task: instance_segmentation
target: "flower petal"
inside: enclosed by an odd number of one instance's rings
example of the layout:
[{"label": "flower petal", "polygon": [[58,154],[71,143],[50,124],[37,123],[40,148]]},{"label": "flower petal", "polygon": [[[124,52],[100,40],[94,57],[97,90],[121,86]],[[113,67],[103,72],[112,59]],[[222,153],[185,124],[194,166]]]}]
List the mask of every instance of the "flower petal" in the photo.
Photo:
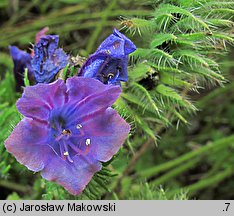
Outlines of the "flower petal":
[{"label": "flower petal", "polygon": [[59,80],[49,84],[45,84],[41,83],[34,86],[30,86],[25,88],[24,92],[21,98],[18,100],[16,105],[19,111],[20,112],[27,117],[33,118],[36,119],[46,120],[49,118],[49,114],[50,110],[59,106],[63,106],[65,102],[66,98],[66,86],[64,82],[64,81],[59,79]]},{"label": "flower petal", "polygon": [[132,41],[123,34],[121,33],[116,29],[114,29],[113,34],[114,35],[118,37],[123,39],[124,41],[124,51],[125,55],[127,55],[135,51],[136,49],[136,47]]},{"label": "flower petal", "polygon": [[112,34],[106,38],[100,45],[96,51],[95,54],[104,53],[104,54],[108,54],[113,58],[120,58],[124,56],[125,55],[124,44],[124,40],[121,38],[115,35]]},{"label": "flower petal", "polygon": [[85,139],[90,139],[90,154],[97,160],[105,162],[111,159],[114,154],[116,154],[119,149],[124,142],[127,137],[130,130],[130,125],[123,119],[119,115],[116,111],[109,107],[105,112],[93,118],[86,117],[85,119],[82,119],[82,129],[85,135]]},{"label": "flower petal", "polygon": [[34,49],[34,56],[32,60],[32,66],[34,71],[34,75],[37,82],[40,83],[48,83],[52,81],[57,73],[67,65],[69,56],[61,49],[57,49],[59,39],[58,35],[45,35],[40,38],[39,42],[35,44]]},{"label": "flower petal", "polygon": [[129,54],[136,50],[136,46],[132,42],[132,41],[122,34],[116,29],[114,29],[113,33],[104,40],[98,48],[95,53],[89,56],[89,57],[79,70],[78,76],[89,77],[97,79],[105,84],[109,84],[120,85],[120,81],[126,82],[128,79],[128,74],[127,70],[128,64],[128,54]]},{"label": "flower petal", "polygon": [[50,158],[50,162],[43,170],[41,174],[43,178],[44,178],[50,181],[54,181],[59,184],[61,185],[72,194],[74,195],[78,195],[82,192],[93,176],[95,172],[101,170],[101,163],[96,160],[84,157],[85,156],[79,156],[73,157],[73,163],[66,161],[62,160],[60,157],[56,156]]},{"label": "flower petal", "polygon": [[[75,101],[80,101],[86,98],[92,96],[90,95],[95,95],[99,94],[100,95],[104,93],[105,92],[111,91],[111,89],[116,89],[114,90],[118,92],[119,95],[121,93],[121,89],[119,87],[115,86],[109,86],[105,85],[99,81],[91,78],[77,77],[74,77],[67,79],[66,84],[68,91],[68,102]],[[115,99],[117,99],[117,94]]]},{"label": "flower petal", "polygon": [[14,63],[14,74],[16,82],[16,90],[19,91],[21,90],[21,86],[24,86],[24,74],[25,68],[28,68],[28,76],[30,81],[34,80],[33,79],[33,73],[31,65],[31,55],[26,52],[17,48],[16,46],[9,46],[10,52],[11,55]]},{"label": "flower petal", "polygon": [[47,135],[47,128],[42,124],[34,120],[27,118],[25,118],[19,122],[4,144],[6,148],[10,153],[14,155],[17,160],[18,161],[29,169],[36,172],[42,170],[47,162],[50,158],[51,154],[55,154],[54,153],[51,148],[47,145],[46,141]]},{"label": "flower petal", "polygon": [[100,76],[102,71],[99,70],[103,68],[102,65],[104,64],[105,66],[105,61],[108,57],[108,55],[104,54],[95,54],[95,53],[89,56],[89,57],[82,66],[79,71],[78,76],[86,77],[91,78],[96,78]]},{"label": "flower petal", "polygon": [[136,47],[131,40],[121,33],[116,29],[114,29],[113,34],[112,34],[105,39],[100,45],[95,53],[105,53],[111,55],[111,57],[118,58],[122,58],[122,57],[131,53],[135,51],[136,49]]},{"label": "flower petal", "polygon": [[121,89],[119,86],[109,85],[104,85],[99,81],[91,78],[75,77],[74,78],[68,79],[66,84],[68,88],[68,93],[69,101],[79,101],[78,103],[74,104],[67,114],[68,121],[72,122],[85,116],[93,115],[94,113],[99,111],[105,109],[113,104],[121,93]]}]

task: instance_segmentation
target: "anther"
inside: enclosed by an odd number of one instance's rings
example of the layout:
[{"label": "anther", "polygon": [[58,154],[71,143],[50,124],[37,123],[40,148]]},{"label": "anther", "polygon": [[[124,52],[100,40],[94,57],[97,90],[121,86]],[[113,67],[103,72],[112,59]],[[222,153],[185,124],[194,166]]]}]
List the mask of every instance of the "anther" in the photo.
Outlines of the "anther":
[{"label": "anther", "polygon": [[83,128],[82,127],[82,125],[81,124],[77,124],[76,128],[79,129]]},{"label": "anther", "polygon": [[64,154],[62,155],[67,156],[70,154],[67,152],[68,151],[64,152]]},{"label": "anther", "polygon": [[88,147],[91,143],[91,140],[90,139],[86,139],[86,144]]},{"label": "anther", "polygon": [[65,129],[62,131],[62,135],[71,135],[71,131],[67,129]]},{"label": "anther", "polygon": [[107,79],[111,79],[115,76],[114,75],[113,73],[109,73],[107,77],[109,78]]}]

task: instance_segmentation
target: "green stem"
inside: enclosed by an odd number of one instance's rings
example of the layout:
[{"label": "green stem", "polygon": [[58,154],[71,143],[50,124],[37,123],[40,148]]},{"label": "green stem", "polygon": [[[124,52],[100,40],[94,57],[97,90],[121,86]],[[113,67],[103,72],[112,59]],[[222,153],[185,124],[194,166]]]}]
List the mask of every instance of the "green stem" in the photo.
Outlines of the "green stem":
[{"label": "green stem", "polygon": [[196,159],[192,159],[192,160],[184,164],[183,164],[177,168],[176,168],[169,172],[163,175],[155,180],[149,183],[155,186],[157,186],[163,183],[164,183],[172,178],[173,178],[180,174],[181,173],[182,173],[195,165],[196,165],[196,164],[199,160],[197,157]]},{"label": "green stem", "polygon": [[230,167],[221,172],[218,174],[208,178],[205,178],[201,180],[198,182],[186,187],[182,188],[176,189],[172,191],[168,194],[168,197],[172,197],[174,194],[178,193],[182,190],[183,191],[188,191],[190,195],[194,194],[194,192],[198,192],[197,191],[205,188],[209,186],[215,186],[220,182],[226,178],[233,175],[234,168],[232,167]]},{"label": "green stem", "polygon": [[139,172],[139,176],[146,178],[153,176],[163,171],[170,169],[179,165],[182,163],[184,163],[201,154],[203,154],[210,151],[214,149],[224,148],[225,147],[231,143],[234,142],[234,135],[224,138],[214,142],[213,144],[210,144],[203,146],[196,150],[183,155],[175,159],[165,163],[158,166],[147,169]]},{"label": "green stem", "polygon": [[[1,43],[5,41],[9,41],[9,39],[15,38],[16,42],[18,38],[18,37],[22,35],[29,34],[34,34],[41,28],[45,26],[49,26],[53,28],[52,24],[53,25],[58,25],[65,22],[69,23],[76,22],[77,28],[81,22],[83,23],[85,19],[86,20],[94,19],[94,21],[102,17],[102,12],[95,12],[91,14],[81,14],[77,15],[73,14],[69,16],[63,17],[62,16],[56,17],[40,17],[36,20],[30,23],[27,23],[27,25],[24,25],[24,23],[21,23],[20,28],[16,26],[11,27],[0,30],[1,39]],[[127,11],[123,10],[116,10],[109,14],[109,17],[117,17],[121,15],[126,16],[126,15],[133,16],[139,14],[146,15],[150,12],[146,10],[131,10]]]},{"label": "green stem", "polygon": [[14,182],[10,182],[5,180],[0,180],[0,186],[3,187],[10,189],[13,191],[16,191],[25,193],[29,191],[29,187],[18,184]]}]

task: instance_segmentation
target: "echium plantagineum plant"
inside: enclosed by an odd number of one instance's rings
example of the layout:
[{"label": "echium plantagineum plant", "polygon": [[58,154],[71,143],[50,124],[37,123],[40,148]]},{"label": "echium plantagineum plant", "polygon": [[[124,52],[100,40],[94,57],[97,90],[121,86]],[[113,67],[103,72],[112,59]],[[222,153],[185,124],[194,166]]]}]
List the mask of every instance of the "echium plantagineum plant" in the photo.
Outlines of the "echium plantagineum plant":
[{"label": "echium plantagineum plant", "polygon": [[[127,81],[128,73],[127,75],[128,55],[136,49],[135,45],[125,36],[115,29],[113,33],[103,42],[95,53],[89,57],[80,70],[77,76],[71,77],[66,80],[56,79],[56,75],[69,64],[69,57],[62,49],[58,49],[58,36],[40,34],[39,38],[36,42],[33,53],[30,55],[14,47],[10,48],[14,63],[14,73],[23,75],[24,69],[27,68],[32,78],[35,85],[25,87],[21,98],[17,101],[16,106],[18,110],[24,117],[17,125],[5,142],[6,149],[15,156],[16,159],[30,170],[37,172],[41,171],[42,177],[48,180],[53,181],[61,185],[73,195],[79,195],[84,189],[96,172],[102,169],[102,162],[107,162],[116,154],[128,135],[130,130],[130,125],[111,107],[121,93],[120,81]],[[23,85],[20,78],[18,85]]]}]

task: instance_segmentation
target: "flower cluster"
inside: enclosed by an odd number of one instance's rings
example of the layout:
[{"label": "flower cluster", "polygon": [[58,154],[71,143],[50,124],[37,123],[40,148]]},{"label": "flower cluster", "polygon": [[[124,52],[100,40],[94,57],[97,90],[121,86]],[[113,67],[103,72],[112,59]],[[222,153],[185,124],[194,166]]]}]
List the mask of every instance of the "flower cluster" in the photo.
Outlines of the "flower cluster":
[{"label": "flower cluster", "polygon": [[24,85],[23,80],[25,67],[28,69],[29,80],[30,80],[32,84],[34,80],[37,83],[48,83],[53,81],[56,74],[62,69],[69,63],[69,56],[65,54],[65,53],[61,48],[57,49],[58,45],[59,37],[58,35],[45,35],[45,32],[49,30],[44,27],[36,36],[34,48],[30,54],[26,52],[21,50],[14,46],[10,46],[10,51],[14,64],[14,73],[17,83],[17,91],[20,91],[20,87]]},{"label": "flower cluster", "polygon": [[[130,129],[129,124],[111,107],[121,93],[121,87],[118,85],[114,85],[127,80],[127,62],[128,54],[136,49],[134,44],[127,38],[115,29],[114,33],[103,42],[95,53],[91,55],[80,70],[79,76],[68,78],[65,83],[62,79],[53,80],[58,72],[67,65],[69,59],[62,49],[58,49],[58,35],[40,35],[35,44],[33,54],[31,55],[19,50],[15,47],[10,49],[14,60],[14,69],[22,72],[22,68],[26,68],[33,74],[36,84],[31,86],[25,87],[22,97],[18,100],[16,105],[19,111],[24,117],[18,124],[5,142],[5,146],[8,151],[14,155],[17,160],[31,170],[36,172],[41,171],[42,177],[48,180],[56,182],[61,185],[72,194],[79,195],[83,190],[91,179],[95,172],[101,170],[102,166],[101,162],[105,162],[111,159],[117,152],[127,137]],[[112,73],[113,77],[106,79],[100,77]]]},{"label": "flower cluster", "polygon": [[57,50],[59,38],[58,35],[48,35],[40,38],[39,42],[34,46],[34,56],[31,62],[36,82],[39,83],[48,83],[52,81],[57,73],[62,69],[68,64],[68,58],[69,58],[61,48]]},{"label": "flower cluster", "polygon": [[80,76],[96,78],[105,84],[120,84],[120,80],[126,82],[128,79],[128,74],[127,70],[128,62],[128,55],[136,50],[136,46],[126,36],[122,34],[116,29],[114,29],[113,34],[106,38],[98,48],[95,53],[91,55],[83,65],[80,70],[78,75]]},{"label": "flower cluster", "polygon": [[[16,91],[20,92],[21,88],[24,84],[24,72],[27,67],[28,71],[28,77],[31,82],[31,84],[34,80],[34,75],[31,63],[32,59],[34,55],[34,50],[32,50],[31,54],[28,53],[22,50],[21,50],[15,46],[9,46],[10,52],[11,55],[14,63],[14,74],[16,82]],[[37,33],[37,34],[35,38],[36,45],[40,40],[41,38],[45,36],[45,33],[49,30],[47,26]]]}]

